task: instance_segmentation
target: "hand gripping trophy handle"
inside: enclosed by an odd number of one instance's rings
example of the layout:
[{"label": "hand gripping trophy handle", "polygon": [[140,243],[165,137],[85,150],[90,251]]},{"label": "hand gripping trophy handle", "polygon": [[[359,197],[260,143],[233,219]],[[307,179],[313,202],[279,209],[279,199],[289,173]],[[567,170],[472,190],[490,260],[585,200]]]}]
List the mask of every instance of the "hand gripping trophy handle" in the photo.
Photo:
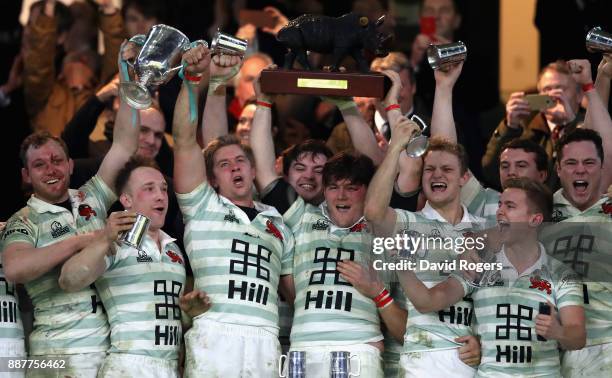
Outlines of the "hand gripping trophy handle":
[{"label": "hand gripping trophy handle", "polygon": [[[188,38],[181,31],[166,25],[160,24],[152,27],[147,35],[137,35],[131,38],[129,42],[141,47],[134,60],[122,58],[126,55],[128,44],[124,44],[121,49],[119,58],[121,71],[121,81],[119,92],[122,99],[134,109],[145,109],[151,106],[152,100],[151,92],[155,90],[158,86],[167,83],[182,68],[181,57],[184,52],[198,45],[208,46],[207,41],[200,40],[190,43]],[[130,78],[127,66],[132,68],[134,78]]]},{"label": "hand gripping trophy handle", "polygon": [[419,157],[423,155],[427,149],[429,145],[429,141],[427,136],[423,135],[423,133],[428,127],[426,123],[419,117],[414,113],[409,119],[414,122],[419,126],[421,130],[414,137],[413,136],[405,147],[405,150],[408,156],[414,158]]}]

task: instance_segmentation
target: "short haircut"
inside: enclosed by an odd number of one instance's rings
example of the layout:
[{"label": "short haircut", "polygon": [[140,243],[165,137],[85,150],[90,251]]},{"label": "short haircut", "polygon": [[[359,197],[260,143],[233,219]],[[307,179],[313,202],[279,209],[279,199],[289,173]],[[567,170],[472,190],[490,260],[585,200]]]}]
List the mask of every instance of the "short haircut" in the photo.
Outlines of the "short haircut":
[{"label": "short haircut", "polygon": [[582,128],[577,128],[572,131],[564,135],[560,138],[555,147],[558,162],[562,161],[563,155],[563,148],[567,145],[574,142],[587,141],[592,142],[595,146],[598,155],[603,165],[604,159],[604,155],[603,148],[602,139],[598,132],[594,130]]},{"label": "short haircut", "polygon": [[529,153],[534,153],[536,156],[535,162],[538,171],[548,171],[548,156],[544,148],[535,142],[529,139],[513,139],[505,144],[502,149],[502,151],[509,149],[521,149]]},{"label": "short haircut", "polygon": [[24,139],[20,147],[20,151],[19,153],[20,159],[24,168],[27,168],[27,152],[30,147],[37,149],[44,145],[49,141],[53,141],[59,145],[65,153],[67,158],[69,158],[68,148],[65,142],[61,139],[53,135],[47,131],[38,131],[31,134]]},{"label": "short haircut", "polygon": [[123,0],[121,11],[122,16],[125,21],[127,9],[132,8],[139,12],[146,18],[154,18],[161,23],[167,19],[168,11],[165,1],[161,0]]},{"label": "short haircut", "polygon": [[282,152],[283,172],[286,177],[288,175],[291,164],[304,154],[310,154],[313,159],[315,155],[322,154],[328,159],[332,157],[333,153],[322,140],[309,139],[301,143],[296,144],[286,149]]},{"label": "short haircut", "polygon": [[433,151],[440,151],[449,153],[456,156],[459,161],[461,175],[462,174],[466,173],[468,169],[468,157],[464,147],[460,144],[449,141],[440,137],[432,137],[429,141],[429,145],[426,151],[424,156]]},{"label": "short haircut", "polygon": [[506,181],[505,190],[512,188],[523,190],[525,192],[529,208],[534,213],[541,213],[544,218],[544,222],[550,221],[552,213],[553,203],[553,197],[551,192],[548,187],[544,184],[527,177],[522,177],[518,178],[511,178]]},{"label": "short haircut", "polygon": [[[451,0],[451,2],[453,6],[456,13],[459,13],[459,8],[457,2],[457,0]],[[420,0],[419,4],[419,8],[421,12],[424,7],[424,4],[426,0]]]},{"label": "short haircut", "polygon": [[224,147],[228,146],[235,145],[239,146],[244,152],[253,167],[255,165],[255,161],[253,153],[250,147],[241,143],[239,139],[234,135],[224,135],[217,138],[208,143],[203,153],[204,154],[206,173],[208,179],[211,179],[215,177],[214,172],[214,156],[218,150]]},{"label": "short haircut", "polygon": [[399,74],[402,70],[407,70],[410,80],[411,84],[415,84],[416,80],[415,74],[413,69],[406,55],[400,52],[390,52],[387,56],[379,58],[374,59],[371,64],[371,70],[377,72],[385,70],[391,70]]},{"label": "short haircut", "polygon": [[155,169],[160,171],[160,169],[156,162],[152,159],[138,156],[134,154],[128,161],[119,171],[116,178],[115,183],[115,189],[117,194],[123,193],[132,173],[137,169],[142,167],[146,167]]},{"label": "short haircut", "polygon": [[374,174],[375,170],[374,164],[370,158],[364,155],[356,156],[348,153],[342,152],[335,155],[328,160],[324,166],[322,179],[324,187],[326,187],[339,180],[347,180],[356,185],[363,185],[368,186]]}]

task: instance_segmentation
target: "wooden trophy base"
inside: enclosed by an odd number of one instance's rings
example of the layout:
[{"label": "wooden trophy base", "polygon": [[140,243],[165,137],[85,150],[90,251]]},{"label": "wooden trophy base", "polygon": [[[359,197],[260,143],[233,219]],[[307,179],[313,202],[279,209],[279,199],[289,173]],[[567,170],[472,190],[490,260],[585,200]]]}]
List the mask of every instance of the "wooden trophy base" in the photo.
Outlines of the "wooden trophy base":
[{"label": "wooden trophy base", "polygon": [[292,94],[326,96],[357,97],[366,97],[383,98],[391,84],[390,80],[380,73],[372,72],[367,73],[353,72],[336,72],[293,70],[272,70],[266,69],[261,72],[260,81],[262,92],[270,94]]}]

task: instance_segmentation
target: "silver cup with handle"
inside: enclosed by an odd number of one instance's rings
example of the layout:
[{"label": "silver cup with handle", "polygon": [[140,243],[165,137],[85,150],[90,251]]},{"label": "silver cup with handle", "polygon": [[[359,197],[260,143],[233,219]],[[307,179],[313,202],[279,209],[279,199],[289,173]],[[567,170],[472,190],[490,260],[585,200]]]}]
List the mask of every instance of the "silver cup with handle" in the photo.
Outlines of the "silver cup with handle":
[{"label": "silver cup with handle", "polygon": [[150,223],[150,219],[147,217],[137,212],[135,221],[130,230],[123,232],[119,237],[119,242],[125,245],[127,245],[139,250],[144,240],[144,238],[148,230]]},{"label": "silver cup with handle", "polygon": [[606,32],[600,27],[594,27],[587,33],[586,38],[586,47],[589,52],[594,53],[612,53],[612,33]]},{"label": "silver cup with handle", "polygon": [[[352,355],[347,351],[331,351],[330,378],[347,378],[353,376],[359,376],[361,372],[361,368],[359,359],[357,355]],[[351,370],[351,361],[353,358],[357,358],[357,363],[358,365],[357,372],[353,373]]]},{"label": "silver cup with handle", "polygon": [[444,69],[449,66],[464,61],[467,57],[467,47],[463,42],[459,41],[454,43],[435,45],[430,45],[427,51],[428,62],[432,69],[436,70],[440,69]]},{"label": "silver cup with handle", "polygon": [[[152,100],[151,92],[159,86],[171,80],[181,67],[181,57],[192,45],[187,37],[179,30],[165,24],[159,24],[152,27],[147,35],[139,35],[132,37],[129,41],[141,46],[138,56],[132,61],[125,61],[133,70],[137,79],[130,78],[130,81],[125,81],[120,84],[119,92],[122,99],[134,109],[145,109],[151,106]],[[194,42],[208,47],[207,41],[199,40]]]},{"label": "silver cup with handle", "polygon": [[[279,377],[296,378],[306,378],[306,369],[305,365],[306,363],[306,351],[291,351],[286,355],[281,355],[279,361]],[[288,361],[287,366],[285,373],[283,373],[283,360]]]},{"label": "silver cup with handle", "polygon": [[414,114],[409,118],[414,122],[420,127],[420,131],[415,135],[413,136],[405,147],[405,150],[408,156],[414,158],[419,157],[423,155],[427,149],[429,145],[429,141],[427,136],[422,133],[427,129],[427,125],[421,118]]},{"label": "silver cup with handle", "polygon": [[211,42],[211,50],[213,55],[226,55],[245,56],[248,46],[248,41],[222,32],[221,31],[217,31]]}]

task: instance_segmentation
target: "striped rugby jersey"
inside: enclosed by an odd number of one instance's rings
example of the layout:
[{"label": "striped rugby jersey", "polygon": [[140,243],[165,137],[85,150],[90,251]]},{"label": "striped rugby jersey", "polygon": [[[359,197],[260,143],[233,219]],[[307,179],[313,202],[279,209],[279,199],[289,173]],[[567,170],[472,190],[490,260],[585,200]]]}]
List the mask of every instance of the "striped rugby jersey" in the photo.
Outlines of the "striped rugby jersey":
[{"label": "striped rugby jersey", "polygon": [[259,212],[252,222],[241,209],[226,198],[217,194],[207,182],[203,182],[190,193],[182,194],[177,193],[178,202],[184,217],[185,229],[185,246],[194,275],[195,288],[206,292],[211,299],[212,307],[202,317],[219,322],[262,327],[278,337],[279,324],[277,292],[280,276],[292,273],[294,239],[279,213],[272,207],[256,202],[255,207]]},{"label": "striped rugby jersey", "polygon": [[461,284],[466,295],[471,295],[474,305],[476,332],[480,338],[482,359],[476,376],[482,377],[503,376],[526,377],[560,377],[560,356],[557,340],[546,340],[536,334],[535,323],[540,304],[550,302],[559,310],[567,306],[582,306],[583,301],[581,284],[578,276],[563,264],[547,255],[544,246],[540,244],[540,257],[534,264],[519,275],[503,250],[496,254],[497,262],[502,264],[503,269],[495,273],[495,285],[476,288],[467,284],[463,276],[453,275]]},{"label": "striped rugby jersey", "polygon": [[[57,285],[61,268],[61,264],[40,277],[25,284],[26,289],[34,304],[34,329],[30,335],[29,355],[49,355],[105,352],[109,345],[109,330],[107,318],[96,291],[93,285],[73,293],[66,293]],[[51,204],[32,196],[25,207],[12,216],[7,223],[4,235],[4,247],[16,242],[26,243],[37,248],[48,246],[66,239],[78,233],[90,232],[105,227],[106,216],[109,206],[116,200],[116,196],[97,174],[78,190],[68,190],[73,212],[61,207]]]},{"label": "striped rugby jersey", "polygon": [[334,225],[328,215],[325,201],[318,207],[305,203],[302,198],[298,198],[291,208],[285,213],[286,223],[291,225],[295,240],[295,248],[293,270],[296,292],[293,325],[291,332],[291,348],[319,346],[357,344],[380,341],[382,337],[377,309],[372,299],[365,297],[349,283],[341,277],[336,268],[336,263],[341,260],[350,260],[370,265],[372,236],[363,218],[351,227],[341,228]]},{"label": "striped rugby jersey", "polygon": [[546,247],[548,253],[553,257],[563,262],[582,277],[587,334],[587,346],[612,343],[612,203],[604,197],[588,209],[581,211],[570,204],[564,197],[561,189],[554,194],[554,202],[553,221],[558,221],[544,228],[540,235],[540,239]]},{"label": "striped rugby jersey", "polygon": [[[462,345],[454,341],[455,338],[472,334],[472,316],[473,312],[472,299],[465,296],[461,301],[439,312],[422,314],[407,300],[408,317],[404,342],[404,353],[440,350],[457,348]],[[394,234],[407,234],[413,237],[446,238],[463,238],[464,233],[477,230],[484,224],[484,219],[473,216],[463,206],[463,217],[460,223],[454,226],[449,223],[427,202],[421,212],[411,212],[403,210],[395,209],[397,217]],[[445,249],[433,244],[430,249],[421,248],[412,255],[419,260],[426,260],[432,263],[442,263],[458,260],[458,254],[453,250]],[[428,287],[432,287],[448,278],[452,271],[421,270],[418,260],[415,271],[418,278]]]},{"label": "striped rugby jersey", "polygon": [[154,240],[147,234],[144,239],[140,251],[124,244],[118,245],[116,255],[106,257],[107,268],[104,274],[96,280],[95,285],[106,310],[111,329],[109,353],[123,353],[143,355],[161,359],[178,360],[182,336],[181,311],[179,305],[179,297],[183,293],[186,279],[184,257],[172,238],[160,230],[160,250]]}]

